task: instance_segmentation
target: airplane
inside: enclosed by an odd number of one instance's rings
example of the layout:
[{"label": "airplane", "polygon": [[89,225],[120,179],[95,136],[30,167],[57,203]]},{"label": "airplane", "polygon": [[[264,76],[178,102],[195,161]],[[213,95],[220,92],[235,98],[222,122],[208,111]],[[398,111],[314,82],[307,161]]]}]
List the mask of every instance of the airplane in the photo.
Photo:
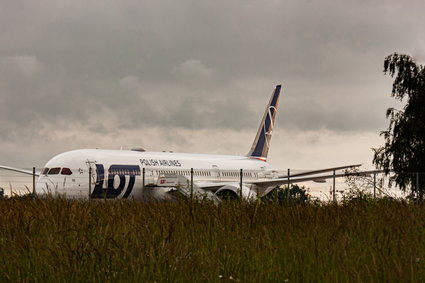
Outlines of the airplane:
[{"label": "airplane", "polygon": [[[189,197],[204,197],[215,201],[219,201],[224,198],[237,199],[255,199],[266,195],[278,186],[288,184],[330,178],[334,175],[320,176],[314,176],[323,173],[357,167],[361,165],[352,165],[316,170],[290,175],[279,170],[267,162],[271,139],[281,91],[281,85],[276,85],[265,111],[250,151],[246,156],[221,155],[167,152],[149,152],[139,148],[126,150],[82,149],[65,152],[55,156],[49,160],[41,171],[36,173],[38,177],[35,187],[35,194],[40,195],[51,195],[77,199],[106,199],[173,200],[179,193]],[[32,172],[4,166],[0,168],[12,170],[27,174]]]}]

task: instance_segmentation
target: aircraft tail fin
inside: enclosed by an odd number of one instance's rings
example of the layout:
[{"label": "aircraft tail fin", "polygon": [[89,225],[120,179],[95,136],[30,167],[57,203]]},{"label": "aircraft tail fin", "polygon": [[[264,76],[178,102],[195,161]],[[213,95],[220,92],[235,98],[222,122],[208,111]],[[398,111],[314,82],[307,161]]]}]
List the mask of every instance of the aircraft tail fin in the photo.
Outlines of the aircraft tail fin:
[{"label": "aircraft tail fin", "polygon": [[279,98],[281,89],[281,85],[277,85],[274,90],[271,98],[268,104],[261,123],[256,136],[250,151],[248,154],[248,157],[261,160],[266,162],[270,144],[271,138],[276,114],[279,101]]}]

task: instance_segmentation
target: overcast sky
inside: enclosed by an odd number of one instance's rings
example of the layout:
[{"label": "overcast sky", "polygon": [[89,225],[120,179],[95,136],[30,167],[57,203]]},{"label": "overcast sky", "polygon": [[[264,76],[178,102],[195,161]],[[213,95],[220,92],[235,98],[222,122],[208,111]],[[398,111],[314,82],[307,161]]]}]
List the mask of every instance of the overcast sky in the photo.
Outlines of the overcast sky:
[{"label": "overcast sky", "polygon": [[392,79],[382,73],[384,57],[394,52],[411,54],[419,64],[425,62],[424,1],[335,1],[283,1],[219,0],[211,1],[189,0],[159,0],[82,1],[78,0],[32,1],[0,1],[0,164],[21,167],[42,166],[53,156],[64,151],[81,148],[124,148],[141,147],[153,151],[171,150],[181,152],[247,154],[274,86],[282,83],[283,89],[268,161],[281,168],[308,169],[362,162],[368,168],[372,167],[372,148],[384,144],[379,132],[388,126],[384,113],[389,106],[403,107],[390,97]]}]

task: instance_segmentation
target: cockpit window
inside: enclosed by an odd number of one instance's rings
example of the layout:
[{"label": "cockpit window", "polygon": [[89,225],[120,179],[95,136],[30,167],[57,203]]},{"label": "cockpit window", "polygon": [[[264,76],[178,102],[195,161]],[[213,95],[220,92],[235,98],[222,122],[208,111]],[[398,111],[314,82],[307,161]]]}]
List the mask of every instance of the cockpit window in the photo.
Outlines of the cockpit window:
[{"label": "cockpit window", "polygon": [[61,168],[59,167],[54,167],[56,168],[52,168],[48,171],[48,175],[54,175],[59,174]]},{"label": "cockpit window", "polygon": [[45,167],[44,169],[43,167],[41,174],[43,175],[47,175],[47,174],[49,170],[49,168]]},{"label": "cockpit window", "polygon": [[62,168],[61,173],[63,175],[71,175],[72,173],[72,171],[68,168]]}]

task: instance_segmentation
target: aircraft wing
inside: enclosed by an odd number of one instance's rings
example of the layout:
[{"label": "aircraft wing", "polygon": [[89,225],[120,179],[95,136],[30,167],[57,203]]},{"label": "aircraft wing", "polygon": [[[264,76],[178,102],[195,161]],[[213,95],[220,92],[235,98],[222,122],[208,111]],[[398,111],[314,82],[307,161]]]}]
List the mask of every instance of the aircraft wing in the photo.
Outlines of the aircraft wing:
[{"label": "aircraft wing", "polygon": [[[349,165],[337,167],[323,169],[308,171],[299,173],[291,174],[290,175],[291,178],[305,176],[311,175],[318,174],[335,171],[339,171],[339,170],[355,168],[359,167],[363,164],[357,164],[353,165]],[[279,174],[279,178],[287,178],[288,175],[286,174]]]},{"label": "aircraft wing", "polygon": [[[29,170],[22,169],[6,166],[0,165],[0,170],[5,170],[9,171],[16,172],[24,174],[33,175],[33,172]],[[36,171],[35,174],[37,176],[41,175],[39,174],[41,173]]]},{"label": "aircraft wing", "polygon": [[373,170],[371,171],[351,172],[347,172],[335,174],[321,175],[305,177],[295,177],[291,176],[288,178],[281,178],[266,180],[253,181],[251,183],[264,188],[268,188],[264,191],[263,195],[267,194],[277,186],[282,185],[297,183],[309,181],[322,180],[326,180],[326,179],[350,176],[361,176],[368,175],[376,173],[383,173],[385,170]]}]

